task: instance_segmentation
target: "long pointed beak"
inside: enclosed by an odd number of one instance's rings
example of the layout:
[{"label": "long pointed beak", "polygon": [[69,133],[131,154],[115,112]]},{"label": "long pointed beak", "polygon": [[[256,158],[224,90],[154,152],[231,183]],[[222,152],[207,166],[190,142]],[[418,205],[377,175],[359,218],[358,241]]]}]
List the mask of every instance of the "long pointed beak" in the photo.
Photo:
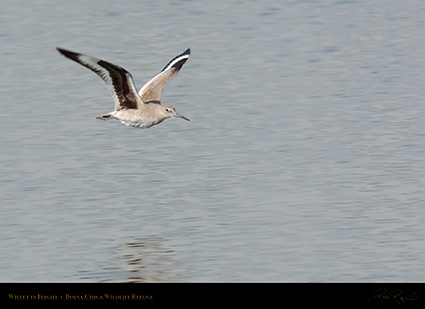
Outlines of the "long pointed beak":
[{"label": "long pointed beak", "polygon": [[174,115],[174,117],[180,118],[185,120],[189,121],[191,120],[182,115],[177,113],[177,111]]}]

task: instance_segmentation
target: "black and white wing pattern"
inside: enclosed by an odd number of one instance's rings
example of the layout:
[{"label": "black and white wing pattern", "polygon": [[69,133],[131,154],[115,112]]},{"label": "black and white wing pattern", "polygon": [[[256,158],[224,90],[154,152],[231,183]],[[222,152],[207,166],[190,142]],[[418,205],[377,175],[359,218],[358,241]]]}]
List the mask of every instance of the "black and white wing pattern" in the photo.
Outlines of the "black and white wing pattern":
[{"label": "black and white wing pattern", "polygon": [[115,110],[124,108],[129,109],[137,109],[138,104],[142,104],[141,100],[137,93],[131,73],[119,66],[103,60],[90,56],[74,52],[60,48],[56,49],[66,57],[86,67],[96,73],[105,83],[111,94],[112,94],[115,105]]},{"label": "black and white wing pattern", "polygon": [[154,77],[148,82],[143,86],[139,92],[140,97],[145,104],[150,103],[155,103],[160,104],[162,94],[164,89],[169,82],[176,76],[183,65],[188,59],[190,56],[190,49],[187,49],[186,51],[172,59],[161,71],[161,72]]}]

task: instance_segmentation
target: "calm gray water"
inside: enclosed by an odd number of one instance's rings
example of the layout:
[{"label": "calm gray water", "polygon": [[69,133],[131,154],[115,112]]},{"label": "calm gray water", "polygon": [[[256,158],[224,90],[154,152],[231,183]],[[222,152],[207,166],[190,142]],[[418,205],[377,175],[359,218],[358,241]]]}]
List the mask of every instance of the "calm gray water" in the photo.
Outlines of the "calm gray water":
[{"label": "calm gray water", "polygon": [[[422,281],[425,277],[425,100],[425,3],[418,1],[236,1],[217,2],[211,1],[30,1],[2,0],[0,15],[0,105],[0,208],[0,280],[4,282],[234,282],[353,282]],[[138,89],[176,55],[191,47],[192,55],[179,74],[165,89],[163,103],[173,105],[192,122],[172,118],[148,130],[129,128],[116,121],[102,122],[94,118],[113,109],[112,98],[97,75],[56,53],[57,46],[85,53],[119,64],[132,72]]]}]

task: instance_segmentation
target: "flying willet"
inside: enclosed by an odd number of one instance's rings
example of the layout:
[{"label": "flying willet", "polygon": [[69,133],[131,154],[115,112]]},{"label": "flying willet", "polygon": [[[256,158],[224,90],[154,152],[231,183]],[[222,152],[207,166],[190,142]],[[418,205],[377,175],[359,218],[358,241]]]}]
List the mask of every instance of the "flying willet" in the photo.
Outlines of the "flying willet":
[{"label": "flying willet", "polygon": [[163,106],[160,103],[162,93],[165,87],[177,74],[190,55],[190,49],[175,57],[154,77],[143,86],[139,92],[137,92],[131,73],[119,66],[103,60],[90,56],[62,49],[63,48],[56,48],[59,52],[68,58],[79,63],[96,73],[105,83],[112,95],[115,105],[115,111],[96,117],[102,120],[117,119],[128,126],[142,128],[148,128],[161,122],[170,117],[177,117],[189,121],[189,119],[177,113],[174,107],[169,105]]}]

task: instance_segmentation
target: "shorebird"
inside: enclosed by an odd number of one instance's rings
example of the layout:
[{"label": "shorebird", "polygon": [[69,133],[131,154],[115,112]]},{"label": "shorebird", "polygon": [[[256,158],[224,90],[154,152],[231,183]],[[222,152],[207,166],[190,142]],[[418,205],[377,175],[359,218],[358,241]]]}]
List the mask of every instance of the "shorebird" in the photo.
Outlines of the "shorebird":
[{"label": "shorebird", "polygon": [[184,119],[189,121],[189,119],[176,112],[174,107],[169,105],[161,105],[161,96],[165,87],[177,74],[190,55],[190,49],[175,57],[155,76],[149,81],[137,92],[131,73],[119,66],[97,58],[83,54],[74,52],[60,48],[56,48],[60,53],[66,57],[86,67],[96,73],[105,83],[112,95],[115,105],[114,111],[97,117],[97,119],[106,120],[117,119],[126,125],[132,127],[147,128],[160,123],[168,118],[175,117]]}]

